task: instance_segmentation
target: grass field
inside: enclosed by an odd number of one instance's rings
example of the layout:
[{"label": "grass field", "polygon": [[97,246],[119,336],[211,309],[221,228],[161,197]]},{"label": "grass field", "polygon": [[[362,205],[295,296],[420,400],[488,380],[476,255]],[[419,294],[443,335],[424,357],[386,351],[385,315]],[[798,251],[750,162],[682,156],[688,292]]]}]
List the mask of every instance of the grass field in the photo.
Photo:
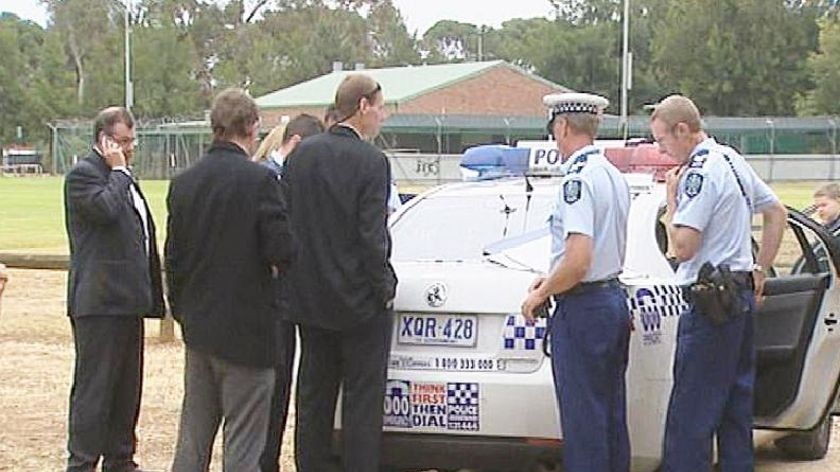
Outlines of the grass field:
[{"label": "grass field", "polygon": [[[0,251],[62,254],[68,251],[64,225],[63,198],[63,177],[30,177],[22,178],[0,177]],[[166,220],[165,199],[169,181],[143,181],[141,185],[148,200],[158,228],[158,244],[162,244],[165,237],[165,224]],[[772,186],[784,203],[795,208],[803,208],[811,203],[811,195],[820,182],[807,181],[778,183]],[[419,188],[400,188],[402,192],[423,190]]]},{"label": "grass field", "polygon": [[[63,194],[63,177],[24,177],[20,178],[0,177],[0,251],[19,251],[23,250],[42,253],[67,253],[68,249],[64,222]],[[165,200],[169,181],[145,181],[141,184],[159,229],[159,243],[163,242],[162,233],[165,229]]]}]

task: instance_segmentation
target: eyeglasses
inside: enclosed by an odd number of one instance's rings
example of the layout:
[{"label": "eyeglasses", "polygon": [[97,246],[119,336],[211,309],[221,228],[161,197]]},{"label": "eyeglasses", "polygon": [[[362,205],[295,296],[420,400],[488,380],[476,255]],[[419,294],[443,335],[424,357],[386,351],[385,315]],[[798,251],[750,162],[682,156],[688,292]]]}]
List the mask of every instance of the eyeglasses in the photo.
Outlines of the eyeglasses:
[{"label": "eyeglasses", "polygon": [[382,90],[381,85],[382,84],[377,83],[375,88],[370,92],[366,94],[361,95],[369,101],[373,101],[374,96],[379,92]]},{"label": "eyeglasses", "polygon": [[107,136],[119,145],[123,147],[127,147],[130,145],[136,146],[139,144],[139,140],[134,137],[126,137],[118,138],[114,136],[111,135]]}]

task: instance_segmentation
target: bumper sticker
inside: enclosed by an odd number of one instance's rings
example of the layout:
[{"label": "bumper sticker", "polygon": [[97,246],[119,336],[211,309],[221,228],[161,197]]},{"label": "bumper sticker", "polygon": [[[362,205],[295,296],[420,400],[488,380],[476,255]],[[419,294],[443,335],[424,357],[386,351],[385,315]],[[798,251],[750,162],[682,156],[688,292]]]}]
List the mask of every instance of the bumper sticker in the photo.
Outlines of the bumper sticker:
[{"label": "bumper sticker", "polygon": [[386,385],[384,408],[384,426],[400,428],[421,428],[445,431],[479,431],[480,399],[478,383],[449,382],[414,382],[402,380],[389,380]]}]

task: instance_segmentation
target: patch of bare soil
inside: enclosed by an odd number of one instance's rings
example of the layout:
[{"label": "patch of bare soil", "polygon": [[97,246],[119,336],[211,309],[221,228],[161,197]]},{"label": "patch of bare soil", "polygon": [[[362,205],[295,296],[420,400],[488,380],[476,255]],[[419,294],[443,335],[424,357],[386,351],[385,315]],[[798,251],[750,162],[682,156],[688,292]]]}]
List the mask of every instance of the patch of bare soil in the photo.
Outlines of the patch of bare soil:
[{"label": "patch of bare soil", "polygon": [[[63,469],[66,458],[66,428],[69,390],[71,382],[74,356],[69,324],[65,311],[66,273],[61,271],[9,270],[10,280],[6,288],[0,310],[0,471],[58,471]],[[180,341],[163,343],[156,339],[159,321],[147,321],[146,355],[143,400],[138,429],[138,452],[136,458],[144,468],[154,471],[168,471],[173,457],[183,388],[183,347]],[[777,449],[770,445],[758,449],[756,470],[762,472],[807,472],[840,471],[840,422],[836,421],[828,458],[814,462],[794,462],[786,460]],[[283,472],[293,472],[292,443],[294,416],[292,411],[285,436],[281,463]],[[221,471],[221,437],[220,433],[214,449],[212,471]]]},{"label": "patch of bare soil", "polygon": [[[68,398],[72,377],[74,357],[70,326],[65,309],[66,273],[62,271],[11,270],[0,310],[0,471],[56,471],[64,469],[66,455]],[[179,341],[163,343],[156,339],[159,321],[150,320],[146,322],[145,370],[142,403],[138,429],[138,448],[136,459],[145,470],[162,471],[169,469],[173,457],[183,391],[183,344]],[[285,441],[281,463],[285,472],[294,471],[292,456],[293,417],[291,417]],[[215,445],[212,471],[221,471],[221,432]]]}]

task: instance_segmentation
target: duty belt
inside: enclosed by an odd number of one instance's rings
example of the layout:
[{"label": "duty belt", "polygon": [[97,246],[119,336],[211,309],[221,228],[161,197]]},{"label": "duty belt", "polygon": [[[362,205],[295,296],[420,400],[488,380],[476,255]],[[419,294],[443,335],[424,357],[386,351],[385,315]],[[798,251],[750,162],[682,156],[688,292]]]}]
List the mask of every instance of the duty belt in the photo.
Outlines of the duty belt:
[{"label": "duty belt", "polygon": [[[754,287],[754,281],[752,276],[752,272],[746,271],[731,271],[732,279],[740,288],[752,290]],[[691,284],[681,286],[682,293],[686,301],[690,300]]]},{"label": "duty belt", "polygon": [[618,278],[615,277],[607,279],[595,281],[582,282],[565,292],[553,296],[556,302],[564,296],[573,295],[579,295],[598,289],[620,287],[620,283]]}]

